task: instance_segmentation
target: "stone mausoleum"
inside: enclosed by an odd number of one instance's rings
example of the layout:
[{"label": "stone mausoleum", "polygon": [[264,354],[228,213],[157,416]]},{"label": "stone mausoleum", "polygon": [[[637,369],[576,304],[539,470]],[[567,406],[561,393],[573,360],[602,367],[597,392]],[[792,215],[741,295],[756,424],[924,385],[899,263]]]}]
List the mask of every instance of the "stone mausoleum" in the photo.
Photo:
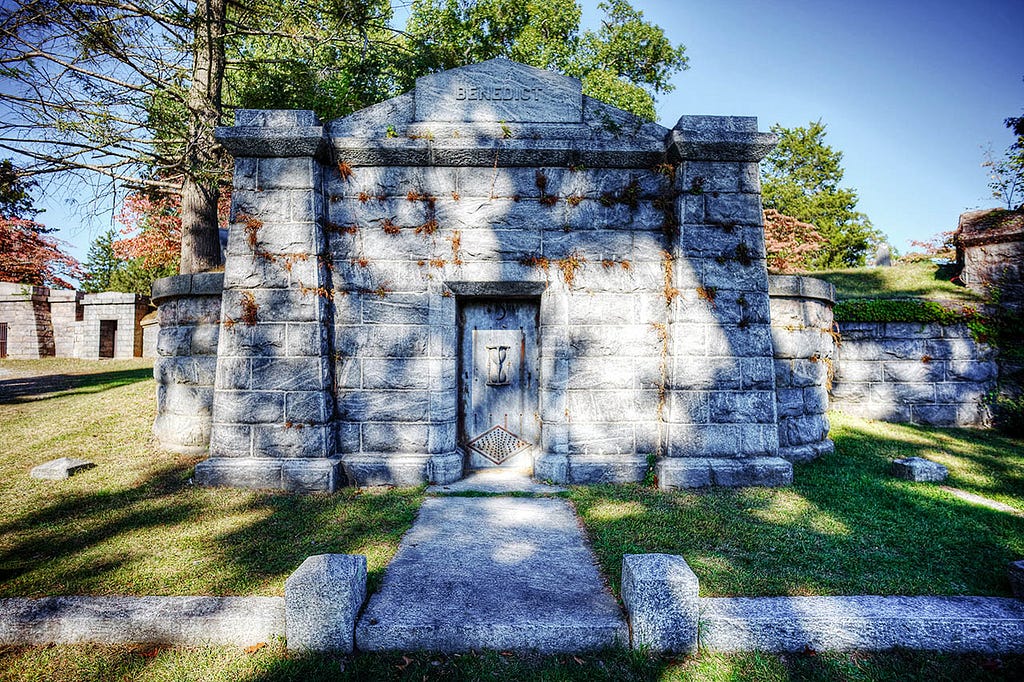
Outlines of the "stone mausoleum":
[{"label": "stone mausoleum", "polygon": [[[474,469],[509,466],[555,482],[638,481],[653,473],[662,487],[717,485],[785,485],[793,478],[790,460],[808,458],[828,448],[826,362],[792,356],[774,358],[757,161],[774,145],[773,135],[758,132],[755,117],[685,116],[670,130],[582,95],[579,80],[498,59],[420,78],[414,91],[326,124],[304,111],[238,111],[234,127],[218,129],[218,139],[235,157],[232,221],[223,273],[164,280],[153,289],[161,316],[157,434],[166,445],[210,454],[195,470],[199,484],[328,491],[340,486],[455,481]],[[777,371],[785,381],[783,419],[777,406]],[[831,288],[820,283],[822,305],[831,308]],[[804,319],[815,340],[830,332]],[[801,312],[787,309],[787,324],[801,325]],[[800,284],[790,282],[780,296],[800,295]],[[798,365],[806,380],[790,382]]]}]

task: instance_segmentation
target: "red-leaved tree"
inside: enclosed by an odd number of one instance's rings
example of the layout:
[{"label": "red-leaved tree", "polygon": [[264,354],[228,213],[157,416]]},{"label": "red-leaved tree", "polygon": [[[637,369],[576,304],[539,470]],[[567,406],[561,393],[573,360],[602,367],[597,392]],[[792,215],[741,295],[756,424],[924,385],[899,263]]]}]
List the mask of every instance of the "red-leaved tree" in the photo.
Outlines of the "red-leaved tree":
[{"label": "red-leaved tree", "polygon": [[785,215],[773,209],[765,209],[764,214],[764,222],[768,268],[778,272],[792,272],[809,268],[811,259],[827,242],[814,225],[803,222],[794,217]]},{"label": "red-leaved tree", "polygon": [[181,238],[180,196],[170,195],[154,198],[141,193],[134,193],[126,197],[121,212],[115,219],[123,226],[121,233],[127,237],[113,242],[113,249],[116,256],[124,260],[139,259],[145,269],[159,268],[175,261],[179,258]]},{"label": "red-leaved tree", "polygon": [[0,281],[14,282],[29,285],[74,288],[68,279],[81,277],[80,264],[72,257],[60,251],[66,244],[57,239],[45,236],[49,230],[42,224],[30,219],[20,218],[9,218],[0,216]]}]

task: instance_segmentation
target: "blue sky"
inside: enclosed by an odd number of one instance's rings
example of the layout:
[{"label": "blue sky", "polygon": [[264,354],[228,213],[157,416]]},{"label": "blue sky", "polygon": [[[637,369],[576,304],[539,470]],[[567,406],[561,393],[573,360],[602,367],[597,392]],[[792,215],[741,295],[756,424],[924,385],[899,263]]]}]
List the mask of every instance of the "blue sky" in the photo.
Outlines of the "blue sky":
[{"label": "blue sky", "polygon": [[[1002,120],[1024,113],[1024,3],[1020,0],[958,2],[793,0],[785,1],[720,0],[679,1],[633,0],[647,18],[663,27],[674,42],[686,45],[691,68],[675,76],[676,90],[659,98],[659,122],[670,128],[682,114],[757,115],[762,131],[777,122],[789,127],[820,119],[827,124],[826,141],[844,154],[845,185],[859,191],[859,207],[900,251],[907,251],[910,239],[926,239],[938,232],[955,228],[958,214],[967,209],[998,205],[988,191],[982,149],[990,144],[999,155],[1012,140]],[[72,244],[71,254],[84,260],[90,241],[110,223],[103,219],[83,220],[81,215],[68,215],[58,194],[41,204],[49,209],[40,219],[60,229],[59,236]],[[594,26],[600,17],[596,1],[585,0],[584,25]]]},{"label": "blue sky", "polygon": [[[659,122],[671,127],[681,114],[757,115],[762,131],[777,122],[788,128],[821,119],[827,126],[826,142],[843,153],[845,185],[859,191],[859,207],[901,252],[909,249],[908,239],[922,239],[956,227],[958,215],[964,210],[998,205],[987,187],[982,148],[990,144],[999,155],[1013,141],[1003,119],[1024,114],[1024,3],[1020,0],[957,2],[833,0],[770,2],[705,0],[696,2],[637,2],[647,18],[662,26],[673,39],[686,45],[691,68],[674,78],[677,89],[659,100]],[[587,13],[588,20],[600,16],[596,9]]]}]

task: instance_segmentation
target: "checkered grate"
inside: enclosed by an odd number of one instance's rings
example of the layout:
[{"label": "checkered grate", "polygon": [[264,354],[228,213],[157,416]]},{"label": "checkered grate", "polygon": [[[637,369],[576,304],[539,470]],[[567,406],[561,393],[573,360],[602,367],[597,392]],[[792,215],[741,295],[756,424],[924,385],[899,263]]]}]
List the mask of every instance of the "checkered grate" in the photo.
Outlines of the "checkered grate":
[{"label": "checkered grate", "polygon": [[469,447],[496,464],[500,464],[531,445],[506,429],[496,425],[468,443]]}]

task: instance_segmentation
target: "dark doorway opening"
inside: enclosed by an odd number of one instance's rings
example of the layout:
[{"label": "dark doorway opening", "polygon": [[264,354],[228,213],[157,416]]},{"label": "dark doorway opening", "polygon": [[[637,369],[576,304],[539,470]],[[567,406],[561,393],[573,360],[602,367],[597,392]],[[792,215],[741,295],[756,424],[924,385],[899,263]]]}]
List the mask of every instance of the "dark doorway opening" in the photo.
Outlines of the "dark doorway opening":
[{"label": "dark doorway opening", "polygon": [[114,358],[115,347],[117,328],[117,320],[100,320],[99,358]]}]

